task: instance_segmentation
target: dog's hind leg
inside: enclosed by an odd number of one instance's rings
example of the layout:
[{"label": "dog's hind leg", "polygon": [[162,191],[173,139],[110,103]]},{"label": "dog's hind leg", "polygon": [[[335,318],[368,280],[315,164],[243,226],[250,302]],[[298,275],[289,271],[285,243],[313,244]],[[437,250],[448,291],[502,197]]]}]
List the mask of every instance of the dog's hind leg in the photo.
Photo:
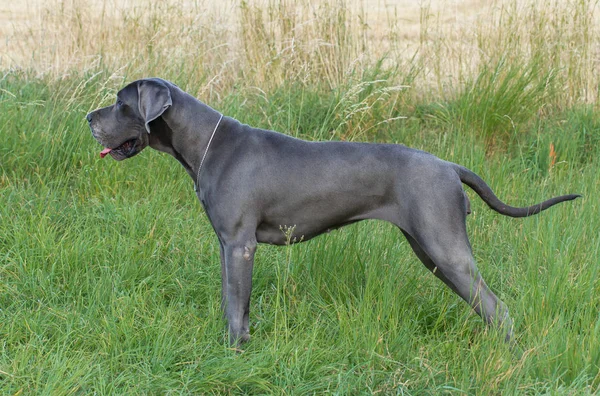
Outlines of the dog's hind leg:
[{"label": "dog's hind leg", "polygon": [[437,268],[435,264],[429,257],[420,247],[416,240],[403,230],[401,230],[404,235],[409,243],[414,252],[419,259],[425,266],[429,270],[449,287],[457,294],[459,294],[458,290],[455,287]]},{"label": "dog's hind leg", "polygon": [[[464,223],[461,231],[455,229],[454,232],[442,232],[449,230],[439,226],[439,222],[428,232],[416,232],[414,237],[404,231],[403,232],[415,253],[425,266],[462,298],[484,319],[487,324],[495,326],[504,331],[506,340],[509,341],[512,335],[512,322],[505,304],[492,292],[483,279],[475,263],[468,240]],[[422,234],[428,234],[425,239]]]}]

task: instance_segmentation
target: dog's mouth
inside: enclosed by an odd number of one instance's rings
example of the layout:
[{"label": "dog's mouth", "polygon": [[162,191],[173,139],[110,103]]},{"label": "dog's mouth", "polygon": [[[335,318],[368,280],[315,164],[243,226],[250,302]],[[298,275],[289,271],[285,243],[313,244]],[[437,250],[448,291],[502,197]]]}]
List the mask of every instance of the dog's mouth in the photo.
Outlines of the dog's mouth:
[{"label": "dog's mouth", "polygon": [[114,148],[106,148],[100,152],[100,157],[104,158],[109,152],[114,159],[120,159],[129,158],[133,156],[139,152],[136,148],[137,138],[133,138],[124,142],[120,145]]}]

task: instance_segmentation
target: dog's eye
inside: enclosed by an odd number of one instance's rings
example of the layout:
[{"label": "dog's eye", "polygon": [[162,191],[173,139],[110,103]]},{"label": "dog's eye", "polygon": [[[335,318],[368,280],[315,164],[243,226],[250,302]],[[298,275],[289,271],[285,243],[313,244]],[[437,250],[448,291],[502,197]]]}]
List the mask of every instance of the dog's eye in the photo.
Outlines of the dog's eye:
[{"label": "dog's eye", "polygon": [[117,106],[119,106],[119,107],[123,105],[123,103],[120,99],[118,100],[117,101]]}]

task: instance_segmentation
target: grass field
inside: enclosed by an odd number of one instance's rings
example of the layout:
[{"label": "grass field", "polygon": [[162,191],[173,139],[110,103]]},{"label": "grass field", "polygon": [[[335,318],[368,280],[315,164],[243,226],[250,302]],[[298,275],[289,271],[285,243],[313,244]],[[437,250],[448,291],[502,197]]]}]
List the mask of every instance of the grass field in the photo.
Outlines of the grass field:
[{"label": "grass field", "polygon": [[[325,394],[597,394],[600,390],[600,288],[599,271],[600,170],[599,46],[597,2],[589,1],[524,2],[438,1],[411,8],[405,3],[325,1],[215,2],[172,0],[166,2],[97,0],[93,2],[26,2],[24,7],[2,5],[0,17],[15,22],[3,27],[0,84],[0,394]],[[193,192],[193,183],[174,159],[150,150],[122,163],[97,157],[101,148],[92,138],[83,116],[92,109],[113,102],[116,91],[130,80],[149,75],[168,78],[220,111],[254,126],[272,129],[310,140],[344,140],[403,143],[466,166],[480,174],[506,203],[525,206],[559,194],[580,193],[583,197],[527,219],[511,219],[492,212],[468,189],[473,211],[467,222],[474,253],[486,282],[509,307],[515,323],[516,348],[511,349],[470,308],[424,268],[396,228],[383,222],[365,221],[291,247],[258,246],[251,306],[251,340],[240,354],[229,348],[221,317],[218,242]]]}]

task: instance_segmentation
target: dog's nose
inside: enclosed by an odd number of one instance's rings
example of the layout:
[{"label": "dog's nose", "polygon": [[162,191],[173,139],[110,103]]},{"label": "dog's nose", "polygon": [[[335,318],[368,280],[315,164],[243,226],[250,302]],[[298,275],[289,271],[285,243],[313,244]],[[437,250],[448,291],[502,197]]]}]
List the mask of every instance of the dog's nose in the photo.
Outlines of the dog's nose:
[{"label": "dog's nose", "polygon": [[92,116],[90,112],[89,114],[87,114],[86,118],[89,124],[90,123],[91,123],[92,120]]}]

